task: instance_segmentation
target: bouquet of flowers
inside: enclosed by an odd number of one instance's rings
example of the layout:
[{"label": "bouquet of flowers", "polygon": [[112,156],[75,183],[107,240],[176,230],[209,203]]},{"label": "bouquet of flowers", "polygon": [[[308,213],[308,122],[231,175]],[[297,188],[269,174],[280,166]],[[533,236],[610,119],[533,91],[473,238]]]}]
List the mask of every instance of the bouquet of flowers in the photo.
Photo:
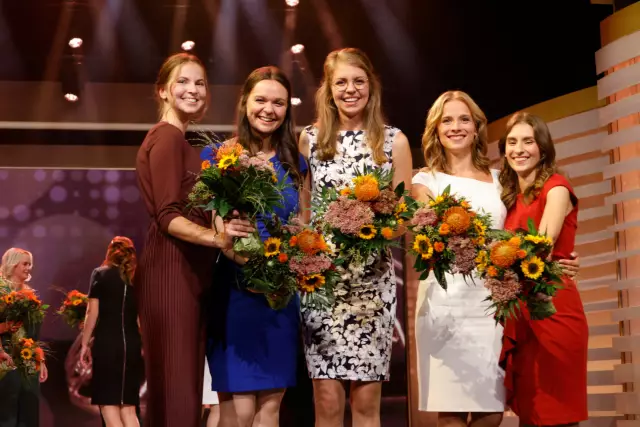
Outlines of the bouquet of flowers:
[{"label": "bouquet of flowers", "polygon": [[44,318],[46,311],[50,305],[43,304],[38,298],[33,290],[29,289],[23,289],[18,291],[12,291],[2,296],[2,301],[4,304],[3,314],[7,321],[22,322],[32,325],[41,324]]},{"label": "bouquet of flowers", "polygon": [[399,246],[393,235],[403,223],[411,218],[416,207],[416,202],[409,197],[403,182],[392,189],[393,170],[373,169],[366,168],[362,173],[357,168],[352,184],[339,189],[325,187],[320,196],[313,201],[316,223],[323,233],[337,247],[336,265],[342,265],[348,260],[351,265],[364,265],[367,259],[375,252],[382,252],[393,246]]},{"label": "bouquet of flowers", "polygon": [[65,300],[58,310],[56,311],[70,327],[74,328],[82,322],[84,321],[87,309],[88,301],[88,296],[76,290],[72,290],[66,294]]},{"label": "bouquet of flowers", "polygon": [[540,299],[538,294],[553,296],[560,287],[562,270],[558,262],[549,260],[553,244],[551,239],[539,233],[530,218],[527,229],[513,233],[506,231],[492,231],[489,243],[485,250],[480,251],[475,261],[479,274],[485,281],[485,286],[491,293],[485,300],[492,302],[490,307],[497,322],[503,322],[510,318],[517,318],[516,310],[520,310],[520,301],[526,303],[532,320],[542,320],[556,313],[554,303]]},{"label": "bouquet of flowers", "polygon": [[[221,218],[229,219],[233,210],[249,215],[250,219],[254,219],[256,215],[270,216],[275,208],[283,206],[283,191],[287,186],[284,181],[279,182],[273,164],[257,155],[252,157],[235,139],[221,143],[214,143],[210,141],[203,151],[207,159],[202,162],[200,174],[196,183],[189,195],[190,203],[203,207],[207,210],[214,210]],[[260,250],[261,242],[256,231],[252,236],[235,240],[233,250],[240,255],[246,255]]]},{"label": "bouquet of flowers", "polygon": [[42,347],[42,343],[34,341],[33,339],[24,337],[20,338],[14,336],[11,348],[12,350],[11,354],[15,367],[21,374],[24,380],[26,380],[34,376],[39,375],[42,364],[45,360],[45,353]]},{"label": "bouquet of flowers", "polygon": [[479,251],[484,247],[486,233],[491,224],[490,215],[474,212],[464,197],[458,197],[450,194],[450,186],[447,186],[442,193],[429,201],[428,205],[420,206],[415,212],[409,224],[409,228],[414,234],[410,250],[417,257],[413,268],[421,273],[420,280],[426,279],[432,270],[437,281],[443,289],[447,290],[447,283],[445,273],[454,274],[461,274],[464,278],[471,277],[476,267],[475,260]]},{"label": "bouquet of flowers", "polygon": [[321,309],[330,306],[334,300],[333,287],[340,278],[330,257],[330,250],[323,237],[317,230],[302,225],[295,219],[290,220],[285,226],[275,217],[267,226],[271,236],[264,243],[262,253],[251,256],[243,267],[246,289],[253,292],[265,294],[270,306],[274,309],[284,308],[296,292],[300,293],[303,304]]}]

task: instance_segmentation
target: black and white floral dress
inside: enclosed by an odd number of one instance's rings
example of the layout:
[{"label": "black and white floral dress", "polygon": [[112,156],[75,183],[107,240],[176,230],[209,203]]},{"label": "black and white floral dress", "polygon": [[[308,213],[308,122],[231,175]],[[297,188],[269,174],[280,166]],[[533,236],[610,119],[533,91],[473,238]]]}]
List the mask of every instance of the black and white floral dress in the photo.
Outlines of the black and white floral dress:
[{"label": "black and white floral dress", "polygon": [[[340,269],[343,279],[336,287],[336,301],[333,307],[327,311],[301,307],[305,337],[305,355],[310,378],[361,381],[380,381],[389,379],[389,369],[396,312],[396,280],[390,251],[367,259],[364,268],[347,265]],[[318,160],[316,143],[317,129],[312,126],[305,129],[308,136],[310,149],[310,166],[312,174],[311,198],[318,197],[324,187],[341,187],[350,183],[356,167],[362,171],[365,166],[377,167],[370,148],[367,146],[364,131],[341,131],[338,138],[337,152],[333,160],[324,161]],[[384,149],[389,161],[379,166],[385,169],[392,169],[392,145],[395,136],[400,130],[386,125]]]}]

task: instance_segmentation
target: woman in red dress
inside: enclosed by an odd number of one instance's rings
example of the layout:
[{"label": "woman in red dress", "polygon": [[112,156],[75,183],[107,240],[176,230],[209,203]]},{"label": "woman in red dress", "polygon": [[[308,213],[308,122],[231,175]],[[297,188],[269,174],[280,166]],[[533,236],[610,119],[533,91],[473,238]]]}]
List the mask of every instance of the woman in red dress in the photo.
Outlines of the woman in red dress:
[{"label": "woman in red dress", "polygon": [[208,103],[208,90],[205,70],[199,58],[182,52],[169,57],[162,66],[156,84],[156,94],[160,108],[161,121],[149,131],[137,154],[136,169],[139,187],[150,218],[150,223],[144,247],[135,276],[135,289],[140,319],[148,390],[148,400],[145,425],[151,427],[199,427],[202,399],[205,345],[204,322],[201,303],[205,289],[210,285],[217,248],[231,248],[233,236],[246,237],[253,229],[247,221],[235,219],[225,225],[222,234],[213,230],[211,213],[188,207],[187,195],[193,186],[201,165],[198,152],[184,139],[188,124],[201,118]]},{"label": "woman in red dress", "polygon": [[[587,359],[588,327],[579,293],[574,281],[565,274],[562,287],[552,299],[558,312],[545,320],[531,320],[525,307],[517,320],[508,322],[505,328],[501,361],[506,371],[507,403],[519,417],[521,425],[534,426],[572,425],[587,419]],[[506,134],[499,142],[500,152],[505,158],[500,180],[503,187],[502,199],[508,209],[505,230],[527,229],[527,221],[531,218],[541,233],[546,233],[554,242],[553,259],[569,258],[574,246],[577,224],[578,201],[569,182],[556,170],[554,145],[548,127],[540,118],[526,113],[517,113],[508,121]]]}]

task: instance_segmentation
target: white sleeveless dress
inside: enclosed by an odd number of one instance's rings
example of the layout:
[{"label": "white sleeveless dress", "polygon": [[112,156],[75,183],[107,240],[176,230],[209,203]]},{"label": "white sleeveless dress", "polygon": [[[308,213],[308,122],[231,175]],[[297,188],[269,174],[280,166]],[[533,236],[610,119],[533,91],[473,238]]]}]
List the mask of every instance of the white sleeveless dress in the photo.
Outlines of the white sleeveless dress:
[{"label": "white sleeveless dress", "polygon": [[[503,330],[487,312],[489,304],[483,301],[488,294],[482,280],[476,277],[464,279],[461,275],[446,275],[448,290],[444,291],[432,274],[419,284],[416,319],[416,337],[418,356],[419,390],[419,409],[423,411],[442,412],[502,412],[505,408],[504,371],[498,366]],[[491,214],[493,228],[502,230],[507,211],[499,196],[501,190],[498,180],[498,171],[492,170],[493,184],[468,178],[454,176],[438,172],[420,172],[414,176],[412,183],[427,186],[434,196],[440,194],[449,184],[452,193],[465,197],[475,211],[483,211]]]}]

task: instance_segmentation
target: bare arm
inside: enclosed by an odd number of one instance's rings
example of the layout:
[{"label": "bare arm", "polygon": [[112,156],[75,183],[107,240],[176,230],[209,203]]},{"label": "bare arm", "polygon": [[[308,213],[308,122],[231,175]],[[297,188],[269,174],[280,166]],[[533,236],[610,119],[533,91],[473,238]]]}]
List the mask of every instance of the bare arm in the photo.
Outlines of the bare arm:
[{"label": "bare arm", "polygon": [[413,198],[419,202],[427,204],[431,199],[433,195],[427,186],[420,184],[413,184],[411,193]]},{"label": "bare arm", "polygon": [[[402,132],[398,132],[394,139],[392,147],[394,173],[392,185],[394,188],[404,181],[405,188],[411,195],[412,185],[412,173],[413,169],[412,158],[409,142],[407,138]],[[406,232],[406,227],[402,225],[398,227],[398,228],[393,237],[398,237]]]},{"label": "bare arm", "polygon": [[99,314],[99,300],[95,298],[90,298],[87,307],[87,312],[85,317],[83,333],[82,340],[82,346],[87,347],[92,336],[96,325]]},{"label": "bare arm", "polygon": [[571,211],[572,207],[569,190],[565,187],[561,186],[557,186],[548,191],[544,211],[539,226],[539,232],[545,234],[555,242],[561,231],[566,215]]}]

